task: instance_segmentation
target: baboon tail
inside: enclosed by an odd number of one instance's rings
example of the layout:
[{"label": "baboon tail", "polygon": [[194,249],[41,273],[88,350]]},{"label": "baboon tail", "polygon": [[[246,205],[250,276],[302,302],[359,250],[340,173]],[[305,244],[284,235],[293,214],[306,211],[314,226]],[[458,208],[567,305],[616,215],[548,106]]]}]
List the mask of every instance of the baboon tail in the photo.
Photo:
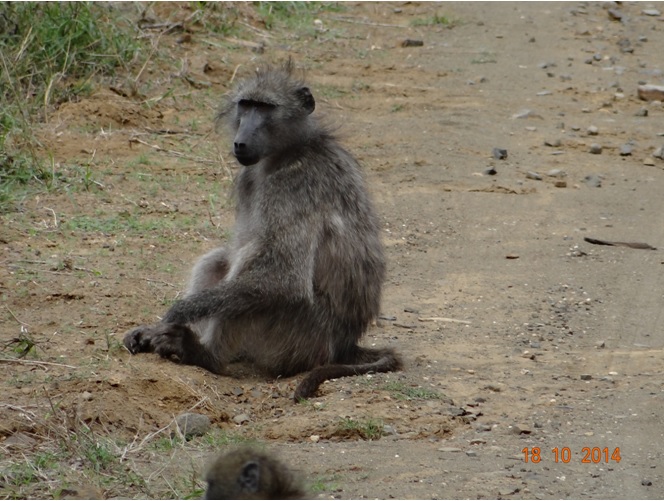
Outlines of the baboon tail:
[{"label": "baboon tail", "polygon": [[365,374],[374,372],[390,372],[400,370],[403,365],[400,356],[393,350],[388,348],[382,349],[374,349],[358,347],[356,355],[357,364],[333,364],[321,366],[313,369],[301,382],[295,390],[294,398],[295,402],[312,397],[324,381],[336,378]]}]

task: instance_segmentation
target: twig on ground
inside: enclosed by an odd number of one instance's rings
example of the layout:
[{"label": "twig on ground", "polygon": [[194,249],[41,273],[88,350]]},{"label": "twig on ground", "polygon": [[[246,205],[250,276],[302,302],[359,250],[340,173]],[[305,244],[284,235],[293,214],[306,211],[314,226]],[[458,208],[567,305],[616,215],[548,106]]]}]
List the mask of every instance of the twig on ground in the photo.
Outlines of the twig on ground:
[{"label": "twig on ground", "polygon": [[73,369],[78,369],[78,367],[65,364],[56,363],[52,362],[39,361],[18,359],[10,359],[0,358],[0,362],[11,363],[15,363],[29,365],[35,365],[54,366],[63,367]]}]

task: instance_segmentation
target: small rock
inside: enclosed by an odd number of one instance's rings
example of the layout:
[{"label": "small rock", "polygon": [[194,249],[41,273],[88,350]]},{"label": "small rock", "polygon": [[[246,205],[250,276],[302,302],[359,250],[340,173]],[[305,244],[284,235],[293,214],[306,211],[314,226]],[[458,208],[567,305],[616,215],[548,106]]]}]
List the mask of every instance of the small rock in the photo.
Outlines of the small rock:
[{"label": "small rock", "polygon": [[645,9],[641,11],[642,13],[643,14],[649,16],[660,16],[661,14],[661,12],[659,10],[655,9]]},{"label": "small rock", "polygon": [[560,177],[558,178],[566,177],[566,173],[563,170],[559,169],[552,169],[547,172],[548,177]]},{"label": "small rock", "polygon": [[514,260],[515,259],[519,259],[520,256],[517,254],[508,254],[504,257],[506,257],[506,259]]},{"label": "small rock", "polygon": [[232,418],[233,422],[239,425],[240,425],[246,422],[250,421],[250,419],[248,415],[243,413],[235,416]]},{"label": "small rock", "polygon": [[625,144],[620,147],[620,151],[619,152],[620,156],[631,156],[632,154],[632,146],[629,144]]},{"label": "small rock", "polygon": [[647,166],[654,166],[655,164],[655,162],[653,158],[649,157],[644,159],[643,164]]},{"label": "small rock", "polygon": [[552,93],[551,91],[545,90],[544,91],[540,91],[535,94],[540,97],[545,96],[551,95]]},{"label": "small rock", "polygon": [[495,175],[497,174],[497,170],[493,166],[484,170],[483,173],[485,175]]},{"label": "small rock", "polygon": [[383,428],[383,433],[386,435],[397,435],[397,431],[396,430],[393,426],[389,425],[384,425]]},{"label": "small rock", "polygon": [[471,445],[482,445],[487,443],[487,440],[482,438],[474,438],[476,439],[471,439],[469,443]]},{"label": "small rock", "polygon": [[541,346],[540,342],[534,341],[530,341],[530,347],[534,349],[540,349],[541,347]]},{"label": "small rock", "polygon": [[555,147],[560,147],[562,143],[560,139],[556,138],[557,139],[549,139],[544,141],[544,143],[546,146]]},{"label": "small rock", "polygon": [[598,131],[599,132],[597,127],[593,125],[592,125],[588,127],[587,131],[588,135],[594,136],[598,135]]},{"label": "small rock", "polygon": [[20,449],[26,448],[30,448],[37,444],[37,440],[34,439],[28,435],[21,432],[16,432],[2,442],[3,448],[11,448],[9,447]]},{"label": "small rock", "polygon": [[582,374],[581,376],[580,374],[580,379],[585,381],[590,380],[592,379],[592,375],[588,374]]},{"label": "small rock", "polygon": [[606,344],[607,343],[603,340],[599,341],[595,344],[596,348],[601,349],[601,348],[605,348]]},{"label": "small rock", "polygon": [[506,159],[508,155],[508,153],[506,149],[500,148],[495,147],[494,149],[493,147],[492,154],[493,158],[501,160]]},{"label": "small rock", "polygon": [[601,154],[602,152],[602,147],[601,145],[597,143],[594,143],[590,145],[589,152],[592,154]]},{"label": "small rock", "polygon": [[422,40],[410,39],[406,39],[402,41],[401,46],[404,47],[420,47],[424,45],[424,43]]},{"label": "small rock", "polygon": [[646,486],[651,486],[653,482],[647,479],[643,479],[641,482],[641,485]]},{"label": "small rock", "polygon": [[601,177],[595,174],[590,174],[590,175],[585,176],[584,181],[589,187],[593,187],[598,188],[602,186],[602,182]]},{"label": "small rock", "polygon": [[563,180],[556,180],[554,184],[555,187],[560,188],[566,188],[567,186],[567,181]]},{"label": "small rock", "polygon": [[528,171],[526,174],[526,178],[536,180],[542,180],[542,176],[541,175],[537,173],[532,171]]},{"label": "small rock", "polygon": [[649,112],[647,108],[640,108],[635,114],[635,116],[640,117],[647,117]]},{"label": "small rock", "polygon": [[511,434],[512,433],[518,435],[528,435],[532,434],[532,430],[528,425],[522,424],[518,424],[510,427]]},{"label": "small rock", "polygon": [[623,17],[623,14],[617,9],[608,9],[607,13],[610,19],[616,21],[621,21]]},{"label": "small rock", "polygon": [[656,148],[652,155],[653,157],[658,158],[664,160],[664,148],[663,146],[659,146],[661,147]]},{"label": "small rock", "polygon": [[185,413],[176,417],[176,422],[180,430],[185,437],[200,436],[208,432],[211,426],[210,420],[206,415],[195,413]]},{"label": "small rock", "polygon": [[437,451],[449,453],[458,452],[462,452],[462,450],[461,448],[451,447],[440,447],[442,448],[438,448]]},{"label": "small rock", "polygon": [[646,101],[653,101],[657,100],[660,101],[664,100],[664,86],[653,85],[651,84],[644,85],[639,85],[637,92],[639,98]]},{"label": "small rock", "polygon": [[234,387],[232,390],[233,395],[236,396],[241,396],[244,394],[244,390],[242,388],[238,387]]},{"label": "small rock", "polygon": [[81,396],[82,396],[83,400],[90,401],[93,399],[93,394],[87,391],[84,391]]},{"label": "small rock", "polygon": [[477,452],[472,450],[469,450],[465,452],[468,457],[476,457],[478,456]]},{"label": "small rock", "polygon": [[314,443],[315,443],[319,442],[320,438],[320,436],[318,435],[312,435],[308,438]]}]

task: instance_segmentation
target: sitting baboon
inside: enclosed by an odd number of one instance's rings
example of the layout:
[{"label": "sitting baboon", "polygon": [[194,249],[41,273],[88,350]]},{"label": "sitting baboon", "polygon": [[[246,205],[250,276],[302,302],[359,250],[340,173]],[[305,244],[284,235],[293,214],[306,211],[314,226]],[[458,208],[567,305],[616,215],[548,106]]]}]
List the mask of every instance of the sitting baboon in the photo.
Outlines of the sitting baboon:
[{"label": "sitting baboon", "polygon": [[267,454],[245,447],[221,455],[214,460],[208,468],[205,477],[207,484],[205,499],[305,499],[306,495],[299,483],[293,476],[287,467],[277,460]]},{"label": "sitting baboon", "polygon": [[261,67],[254,76],[239,85],[219,112],[218,120],[228,123],[235,133],[232,152],[243,167],[235,179],[236,221],[229,247],[218,248],[203,256],[194,266],[186,296],[174,303],[157,325],[137,327],[125,335],[124,344],[131,353],[152,352],[221,374],[230,360],[247,359],[273,377],[286,377],[311,370],[294,392],[296,400],[313,396],[321,383],[327,379],[367,373],[400,370],[401,360],[391,348],[371,349],[357,345],[372,320],[378,316],[385,269],[383,250],[379,236],[379,223],[369,199],[358,163],[337,141],[330,131],[312,115],[316,104],[309,89],[295,75],[290,60],[279,68]]}]

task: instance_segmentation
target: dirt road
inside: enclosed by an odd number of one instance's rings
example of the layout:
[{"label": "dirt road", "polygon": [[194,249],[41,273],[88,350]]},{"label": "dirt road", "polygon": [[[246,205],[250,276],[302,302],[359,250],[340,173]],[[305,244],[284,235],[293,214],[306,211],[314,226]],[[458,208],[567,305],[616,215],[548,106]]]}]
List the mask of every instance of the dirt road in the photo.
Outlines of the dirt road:
[{"label": "dirt road", "polygon": [[[3,216],[0,292],[8,313],[0,318],[3,339],[16,337],[22,325],[36,338],[38,359],[77,367],[5,365],[0,433],[8,440],[20,433],[36,441],[27,449],[4,447],[5,468],[35,454],[53,441],[52,402],[104,443],[113,440],[116,460],[137,477],[132,481],[115,469],[104,482],[74,461],[67,475],[44,470],[45,481],[52,489],[90,481],[102,496],[147,497],[184,496],[202,484],[193,478],[211,454],[235,439],[257,439],[303,474],[312,492],[322,498],[661,498],[664,491],[664,255],[661,250],[590,244],[584,238],[643,243],[664,249],[664,159],[652,155],[664,142],[664,106],[637,98],[638,84],[664,85],[664,20],[662,3],[526,3],[381,3],[345,5],[343,12],[321,12],[313,32],[297,37],[288,32],[256,30],[252,43],[265,43],[265,52],[257,57],[249,46],[221,47],[199,28],[185,44],[166,34],[159,42],[169,56],[151,62],[140,98],[123,97],[104,89],[82,102],[65,104],[44,128],[44,137],[65,177],[86,164],[94,170],[92,187],[45,194],[25,202],[23,211]],[[407,361],[404,372],[328,382],[308,405],[293,405],[289,399],[299,378],[271,381],[243,366],[236,378],[225,378],[144,355],[131,357],[117,343],[131,326],[156,319],[181,290],[193,260],[222,240],[232,224],[232,206],[227,196],[234,167],[225,136],[208,135],[215,107],[234,73],[248,72],[255,59],[277,60],[290,54],[305,68],[322,111],[340,125],[344,142],[363,162],[383,224],[389,264],[381,325],[369,331],[367,343],[398,348]],[[153,446],[166,432],[140,442],[192,407],[212,418],[212,436],[169,447]],[[157,4],[155,15],[174,20],[189,13]],[[12,491],[37,498],[50,493],[35,485]],[[186,57],[189,83],[174,75]],[[401,46],[405,39],[422,40],[422,46]]]}]

